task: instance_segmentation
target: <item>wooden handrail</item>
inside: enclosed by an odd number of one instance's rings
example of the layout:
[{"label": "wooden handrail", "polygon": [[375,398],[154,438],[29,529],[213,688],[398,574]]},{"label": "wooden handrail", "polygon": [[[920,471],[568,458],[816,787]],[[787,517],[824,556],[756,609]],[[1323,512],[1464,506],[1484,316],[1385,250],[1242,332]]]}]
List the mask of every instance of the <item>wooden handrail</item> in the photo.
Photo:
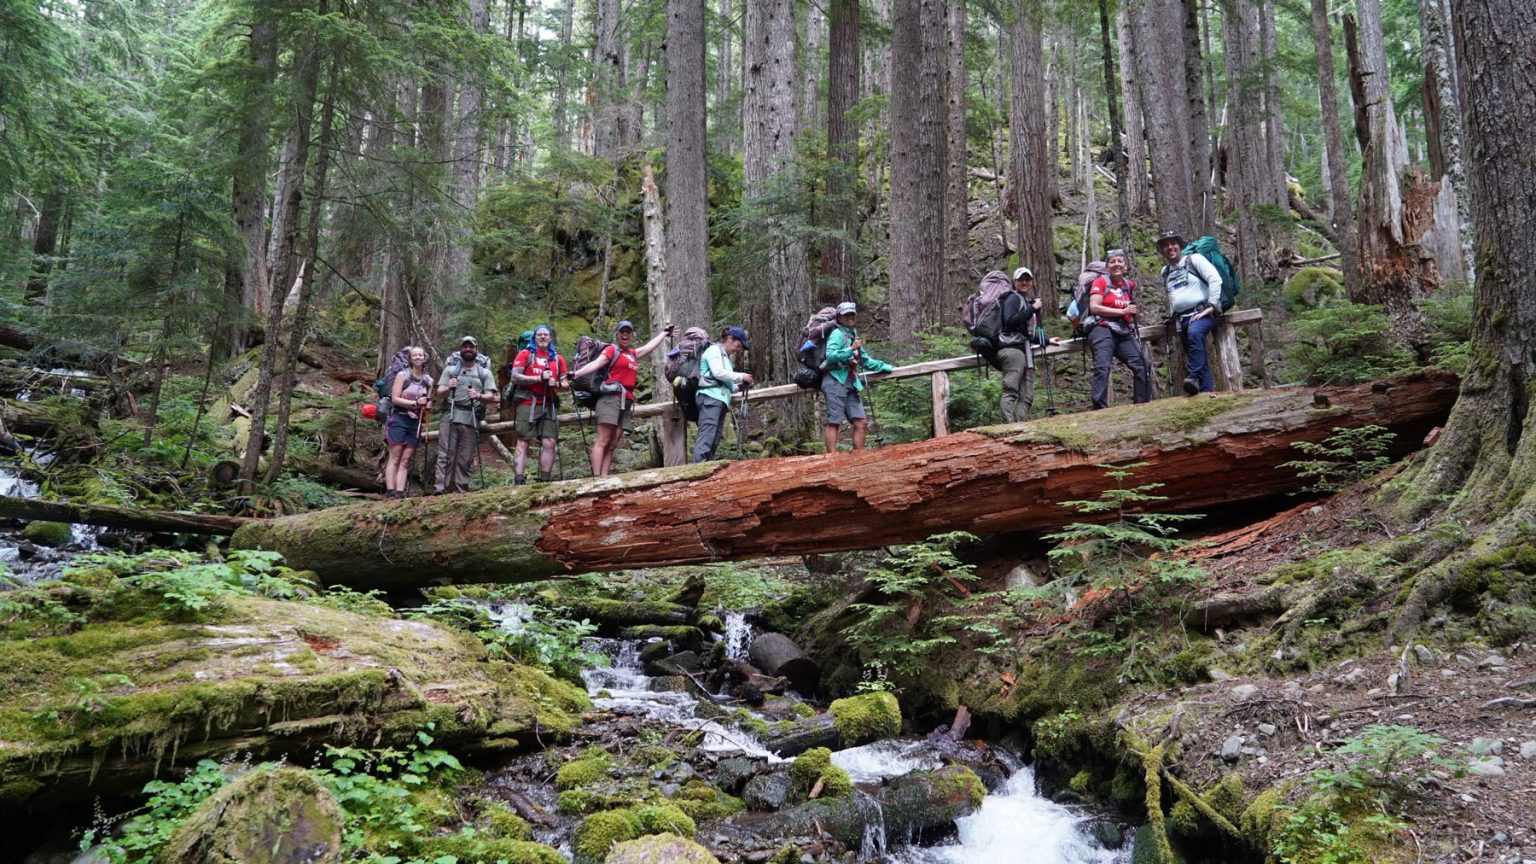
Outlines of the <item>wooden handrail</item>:
[{"label": "wooden handrail", "polygon": [[[975,368],[979,365],[976,354],[959,357],[921,362],[898,367],[889,372],[870,376],[873,381],[890,381]],[[790,397],[802,393],[814,393],[792,383],[751,389],[749,398],[753,402]],[[1086,338],[1075,338],[1037,350],[1035,355],[1049,357],[1086,351]],[[1264,313],[1257,308],[1231,311],[1222,317],[1225,322],[1234,327],[1250,326],[1262,322]],[[661,416],[675,409],[675,403],[669,402],[636,404],[631,417],[639,419]],[[1139,335],[1144,342],[1160,342],[1166,334],[1166,328],[1160,324],[1139,327]],[[573,425],[579,422],[594,422],[594,414],[590,411],[561,413],[556,420],[562,425]],[[516,423],[510,421],[482,422],[479,429],[486,433],[512,432]],[[424,436],[430,440],[436,437],[436,431],[431,431]]]}]

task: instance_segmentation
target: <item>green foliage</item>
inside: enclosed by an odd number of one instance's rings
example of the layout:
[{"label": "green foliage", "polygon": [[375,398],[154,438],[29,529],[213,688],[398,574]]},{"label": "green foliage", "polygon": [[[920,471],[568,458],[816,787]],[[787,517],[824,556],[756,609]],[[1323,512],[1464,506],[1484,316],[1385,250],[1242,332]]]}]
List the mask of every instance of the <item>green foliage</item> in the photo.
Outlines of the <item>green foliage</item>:
[{"label": "green foliage", "polygon": [[[932,392],[929,377],[876,382],[871,400],[875,406],[881,440],[900,443],[926,439],[932,437]],[[957,431],[1000,423],[1001,373],[982,362],[976,369],[950,373],[949,419],[951,431]],[[910,362],[950,358],[970,354],[969,335],[958,329],[949,328],[920,334],[921,348]],[[1040,415],[1045,405],[1045,395],[1041,379],[1036,377],[1036,416]],[[885,345],[873,346],[874,356],[884,360],[892,356]]]},{"label": "green foliage", "polygon": [[1071,523],[1062,530],[1045,536],[1059,544],[1047,554],[1054,560],[1075,566],[1100,588],[1117,589],[1198,581],[1206,575],[1198,565],[1168,558],[1167,554],[1186,544],[1176,536],[1178,526],[1204,518],[1197,514],[1165,514],[1136,509],[1168,499],[1153,492],[1164,484],[1147,484],[1131,487],[1126,484],[1145,463],[1134,463],[1124,466],[1101,465],[1112,484],[1095,499],[1066,501],[1061,505],[1086,515],[1113,514],[1113,519],[1100,523]]},{"label": "green foliage", "polygon": [[[159,596],[164,607],[175,617],[195,617],[203,613],[222,612],[222,599],[231,596],[263,596],[278,599],[293,599],[311,590],[313,586],[293,575],[295,571],[280,564],[280,553],[258,550],[233,550],[223,561],[201,561],[195,553],[181,552],[165,553],[171,566],[164,569],[144,571],[122,578],[123,584]],[[101,563],[118,555],[91,555],[76,560],[86,563]]]},{"label": "green foliage", "polygon": [[434,620],[472,634],[484,644],[489,655],[544,669],[566,680],[579,681],[582,669],[606,665],[606,657],[583,647],[584,640],[596,632],[597,626],[585,620],[573,621],[561,618],[536,606],[519,607],[520,615],[509,614],[497,621],[488,604],[470,599],[451,598],[434,600],[408,612],[408,617]]},{"label": "green foliage", "polygon": [[1462,282],[1442,286],[1439,290],[1422,298],[1418,303],[1429,327],[1431,365],[1464,375],[1469,367],[1473,332],[1476,321],[1474,294],[1470,287]]},{"label": "green foliage", "polygon": [[71,631],[85,621],[83,616],[71,609],[47,591],[39,588],[19,588],[0,591],[0,637],[12,639],[52,635]]},{"label": "green foliage", "polygon": [[976,539],[966,532],[952,532],[933,536],[924,542],[898,548],[884,561],[866,571],[866,578],[875,588],[880,602],[856,603],[848,607],[860,617],[847,630],[847,638],[865,662],[878,663],[895,683],[909,683],[926,671],[928,660],[938,649],[956,643],[955,635],[936,627],[931,619],[913,618],[909,614],[915,604],[926,604],[942,596],[959,596],[953,585],[975,581],[974,567],[959,561],[954,552],[956,546]]},{"label": "green foliage", "polygon": [[1288,371],[1291,377],[1300,379],[1310,385],[1334,385],[1360,383],[1407,373],[1416,367],[1412,354],[1394,337],[1392,320],[1383,307],[1341,302],[1299,314],[1294,320],[1295,338],[1290,347]]},{"label": "green foliage", "polygon": [[1311,458],[1283,463],[1280,467],[1296,469],[1300,478],[1311,481],[1306,491],[1329,493],[1336,492],[1376,474],[1385,469],[1391,462],[1386,454],[1396,435],[1384,427],[1369,425],[1350,429],[1335,427],[1332,434],[1322,442],[1301,441],[1293,442],[1292,447]]}]

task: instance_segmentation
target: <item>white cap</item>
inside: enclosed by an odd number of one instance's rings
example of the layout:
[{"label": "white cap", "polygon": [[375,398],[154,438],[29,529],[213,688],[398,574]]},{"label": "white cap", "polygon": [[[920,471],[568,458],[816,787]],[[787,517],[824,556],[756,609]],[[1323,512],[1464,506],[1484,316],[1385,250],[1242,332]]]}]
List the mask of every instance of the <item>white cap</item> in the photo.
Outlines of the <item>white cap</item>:
[{"label": "white cap", "polygon": [[1026,276],[1032,279],[1035,277],[1033,273],[1028,267],[1020,267],[1013,273],[1013,279],[1016,281]]},{"label": "white cap", "polygon": [[847,314],[857,313],[857,307],[855,303],[851,301],[844,301],[837,306],[836,311],[836,315],[840,317]]}]

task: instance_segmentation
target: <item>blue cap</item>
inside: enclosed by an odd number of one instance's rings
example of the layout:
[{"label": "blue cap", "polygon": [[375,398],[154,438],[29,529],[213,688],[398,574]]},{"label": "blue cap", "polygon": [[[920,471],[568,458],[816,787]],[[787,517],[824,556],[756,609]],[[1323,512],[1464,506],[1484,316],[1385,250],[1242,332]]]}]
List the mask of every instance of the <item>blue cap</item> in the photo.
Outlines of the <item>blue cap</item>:
[{"label": "blue cap", "polygon": [[737,339],[745,350],[750,350],[749,339],[747,331],[740,327],[728,327],[724,335],[730,337]]},{"label": "blue cap", "polygon": [[627,320],[622,320],[617,326],[615,332],[621,331],[627,329],[634,331],[635,329],[633,323]]},{"label": "blue cap", "polygon": [[544,331],[548,332],[553,336],[552,329],[549,325],[545,324],[540,324],[533,330],[535,337],[539,331]]}]

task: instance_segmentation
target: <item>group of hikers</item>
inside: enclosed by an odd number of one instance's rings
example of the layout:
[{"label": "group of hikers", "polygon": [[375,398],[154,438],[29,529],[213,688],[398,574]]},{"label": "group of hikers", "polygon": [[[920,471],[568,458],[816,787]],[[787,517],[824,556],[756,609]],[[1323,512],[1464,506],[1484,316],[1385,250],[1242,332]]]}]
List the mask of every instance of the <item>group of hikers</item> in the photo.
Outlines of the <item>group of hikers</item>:
[{"label": "group of hikers", "polygon": [[[379,384],[389,454],[385,472],[386,498],[406,498],[409,464],[428,432],[431,410],[442,399],[434,493],[467,491],[480,442],[479,423],[490,409],[505,400],[514,404],[514,483],[526,484],[529,445],[538,444],[538,480],[551,481],[555,465],[560,391],[568,391],[592,412],[596,426],[589,459],[593,476],[607,476],[622,433],[631,428],[640,361],[678,334],[672,323],[639,346],[633,323],[619,321],[612,344],[583,336],[572,365],[557,350],[552,329],[544,324],[527,333],[504,368],[509,382],[504,396],[489,358],[471,335],[463,337],[436,384],[426,370],[427,350],[413,346],[402,349]],[[1027,420],[1034,400],[1033,349],[1063,340],[1045,336],[1032,270],[1019,266],[1011,276],[989,272],[978,295],[966,303],[966,325],[975,336],[971,345],[1003,373],[1002,417],[1006,423]],[[796,384],[821,391],[825,400],[824,443],[828,453],[836,452],[842,426],[850,427],[853,450],[865,447],[868,417],[864,402],[868,376],[889,372],[894,367],[870,355],[859,332],[857,303],[846,301],[818,312],[802,332]],[[1130,259],[1124,249],[1111,249],[1080,282],[1068,315],[1093,357],[1092,408],[1108,407],[1111,362],[1118,358],[1132,373],[1134,403],[1151,400],[1150,362],[1139,336],[1135,283],[1126,276]],[[740,326],[728,326],[713,343],[701,328],[688,328],[680,343],[670,349],[666,369],[680,410],[698,426],[691,456],[696,463],[714,459],[735,399],[744,404],[754,376],[737,368],[750,348],[750,335]],[[1175,231],[1164,231],[1157,240],[1170,317],[1182,340],[1187,362],[1183,390],[1189,396],[1214,389],[1204,343],[1236,284],[1220,253],[1200,254]],[[987,295],[988,280],[1007,286]],[[1228,270],[1228,293],[1224,296],[1222,268]]]},{"label": "group of hikers", "polygon": [[[1067,316],[1092,359],[1091,409],[1102,409],[1109,405],[1110,371],[1116,358],[1131,371],[1133,403],[1150,402],[1152,362],[1139,335],[1141,310],[1135,299],[1135,282],[1127,276],[1130,261],[1126,249],[1108,249],[1103,261],[1091,263],[1079,279]],[[1189,397],[1215,389],[1205,340],[1236,292],[1236,279],[1211,237],[1187,246],[1180,232],[1165,229],[1155,243],[1164,264],[1160,271],[1167,294],[1168,326],[1177,331],[1187,361],[1181,389]],[[988,297],[987,278],[1006,284],[1006,274],[989,273],[981,291],[968,302],[967,325],[973,334],[972,348],[1003,373],[1002,417],[1006,423],[1027,420],[1034,400],[1033,348],[1063,342],[1057,337],[1046,338],[1040,319],[1043,303],[1035,294],[1034,273],[1026,266],[1014,270],[1010,291],[999,291]],[[996,311],[989,316],[982,306],[995,305]]]}]

